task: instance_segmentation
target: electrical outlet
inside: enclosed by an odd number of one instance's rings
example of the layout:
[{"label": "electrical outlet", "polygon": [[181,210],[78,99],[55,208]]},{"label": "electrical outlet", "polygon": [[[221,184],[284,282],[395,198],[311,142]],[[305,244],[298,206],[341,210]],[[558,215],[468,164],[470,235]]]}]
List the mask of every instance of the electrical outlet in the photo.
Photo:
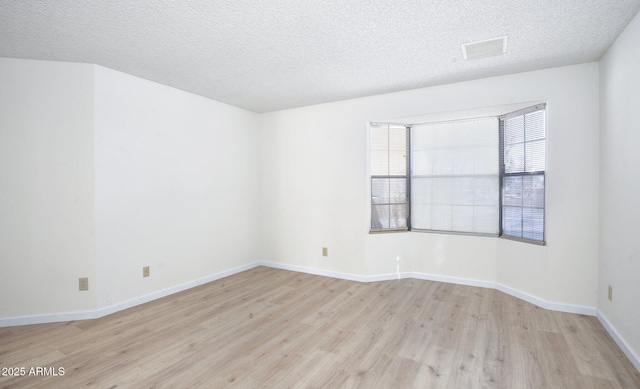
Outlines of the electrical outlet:
[{"label": "electrical outlet", "polygon": [[143,277],[149,277],[150,275],[150,270],[149,266],[145,266],[144,268],[143,266]]},{"label": "electrical outlet", "polygon": [[612,287],[610,284],[608,287],[608,298],[611,302],[612,300]]},{"label": "electrical outlet", "polygon": [[322,250],[322,256],[326,256],[324,257],[328,256],[328,249],[327,247],[323,247]]},{"label": "electrical outlet", "polygon": [[88,277],[83,277],[79,278],[79,290],[82,291],[88,291],[89,289],[89,284]]}]

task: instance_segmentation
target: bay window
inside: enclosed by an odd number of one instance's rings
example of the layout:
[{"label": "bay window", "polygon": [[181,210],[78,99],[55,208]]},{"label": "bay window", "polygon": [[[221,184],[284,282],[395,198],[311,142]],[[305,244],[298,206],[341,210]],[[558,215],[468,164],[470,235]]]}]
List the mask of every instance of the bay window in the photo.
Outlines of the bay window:
[{"label": "bay window", "polygon": [[371,231],[423,231],[502,236],[544,243],[545,165],[546,156],[545,105],[541,104],[527,109],[499,116],[425,123],[370,123],[370,136]]}]

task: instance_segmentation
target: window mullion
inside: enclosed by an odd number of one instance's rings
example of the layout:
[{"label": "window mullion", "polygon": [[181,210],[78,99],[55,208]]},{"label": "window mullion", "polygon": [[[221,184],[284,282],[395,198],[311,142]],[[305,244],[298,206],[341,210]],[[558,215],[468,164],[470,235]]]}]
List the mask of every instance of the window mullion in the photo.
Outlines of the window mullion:
[{"label": "window mullion", "polygon": [[406,152],[405,150],[406,158],[406,169],[405,173],[406,181],[406,211],[407,219],[406,223],[409,231],[411,230],[411,201],[412,197],[411,184],[411,127],[406,125],[406,132],[407,130],[406,139]]},{"label": "window mullion", "polygon": [[503,187],[505,172],[504,149],[505,149],[504,142],[504,130],[505,123],[504,118],[500,118],[499,121],[499,177],[498,181],[499,189],[498,187],[499,200],[498,198],[499,206],[498,214],[499,220],[498,234],[500,237],[503,233]]}]

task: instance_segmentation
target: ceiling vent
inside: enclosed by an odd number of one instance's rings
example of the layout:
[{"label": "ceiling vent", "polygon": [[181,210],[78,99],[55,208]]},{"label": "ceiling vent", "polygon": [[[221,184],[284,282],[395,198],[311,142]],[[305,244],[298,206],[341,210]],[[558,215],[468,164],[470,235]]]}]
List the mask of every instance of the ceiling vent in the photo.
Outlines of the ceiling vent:
[{"label": "ceiling vent", "polygon": [[461,44],[464,58],[468,60],[498,55],[506,53],[507,47],[507,36],[499,37],[481,41],[467,43]]}]

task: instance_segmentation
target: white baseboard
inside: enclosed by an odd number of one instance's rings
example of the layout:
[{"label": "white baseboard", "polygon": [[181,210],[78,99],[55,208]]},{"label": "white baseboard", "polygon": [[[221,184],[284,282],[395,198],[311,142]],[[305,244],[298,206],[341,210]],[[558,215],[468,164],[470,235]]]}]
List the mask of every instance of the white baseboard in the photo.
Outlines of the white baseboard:
[{"label": "white baseboard", "polygon": [[237,267],[171,287],[108,306],[95,310],[27,316],[18,317],[0,318],[0,327],[4,327],[33,324],[38,324],[79,320],[94,319],[98,318],[126,309],[158,299],[173,294],[216,280],[259,266],[260,262],[255,262]]},{"label": "white baseboard", "polygon": [[263,261],[259,261],[258,265],[279,269],[292,271],[316,275],[322,276],[342,279],[361,282],[367,282],[366,276],[362,276],[353,274],[336,272],[319,269],[285,264],[274,262]]},{"label": "white baseboard", "polygon": [[411,278],[454,284],[469,286],[495,289],[495,283],[487,281],[477,280],[458,277],[437,275],[429,274],[428,273],[412,272],[411,274]]},{"label": "white baseboard", "polygon": [[496,282],[494,288],[505,293],[523,300],[548,310],[592,316],[596,316],[596,308],[593,307],[562,303],[551,302],[513,288]]},{"label": "white baseboard", "polygon": [[414,272],[406,272],[364,276],[353,274],[265,261],[257,261],[168,288],[95,310],[6,318],[0,318],[0,327],[78,320],[93,319],[101,317],[182,291],[250,269],[258,266],[262,266],[348,280],[362,282],[370,282],[412,278],[463,285],[496,289],[508,294],[546,309],[595,316],[597,308],[550,302],[501,284],[494,282]]},{"label": "white baseboard", "polygon": [[406,272],[364,276],[359,275],[265,261],[257,261],[161,290],[142,296],[95,310],[16,317],[0,318],[0,327],[91,319],[98,318],[151,301],[198,286],[259,266],[262,266],[360,282],[370,282],[412,278],[455,284],[495,289],[546,309],[577,314],[596,316],[608,332],[638,370],[640,371],[640,357],[631,347],[604,315],[601,311],[593,307],[551,302],[545,300],[502,284],[494,282],[415,272]]},{"label": "white baseboard", "polygon": [[94,319],[100,317],[97,310],[92,310],[90,311],[85,311],[69,312],[49,314],[13,317],[4,318],[0,318],[0,327],[6,327],[23,325],[38,324],[69,321]]},{"label": "white baseboard", "polygon": [[462,285],[495,289],[523,300],[543,308],[549,310],[595,316],[597,308],[593,307],[551,302],[545,300],[502,284],[490,281],[477,280],[458,277],[438,275],[416,272],[390,273],[386,274],[363,276],[346,273],[335,272],[312,268],[277,263],[265,261],[260,261],[259,265],[311,274],[363,282],[385,281],[398,279],[413,278]]},{"label": "white baseboard", "polygon": [[598,308],[596,311],[596,316],[600,322],[629,359],[633,364],[638,371],[640,371],[640,357],[627,342],[621,334],[617,330],[613,325]]}]

